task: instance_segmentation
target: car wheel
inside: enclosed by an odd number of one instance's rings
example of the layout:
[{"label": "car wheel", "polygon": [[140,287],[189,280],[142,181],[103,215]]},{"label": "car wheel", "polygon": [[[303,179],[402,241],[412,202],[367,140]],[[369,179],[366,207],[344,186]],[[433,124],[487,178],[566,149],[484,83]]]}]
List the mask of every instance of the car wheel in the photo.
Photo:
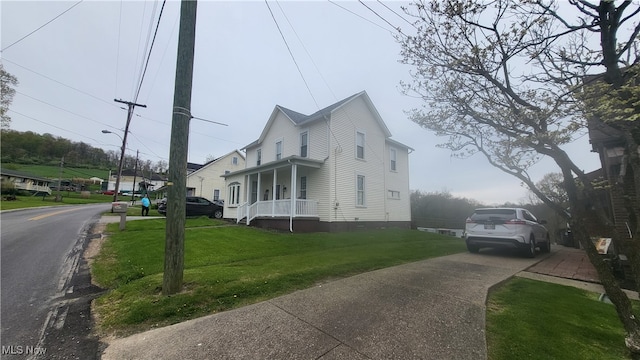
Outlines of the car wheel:
[{"label": "car wheel", "polygon": [[536,249],[536,245],[535,240],[533,236],[531,236],[529,245],[527,248],[526,252],[526,256],[529,258],[534,258],[536,254],[535,247]]},{"label": "car wheel", "polygon": [[548,237],[547,240],[544,244],[544,245],[540,247],[541,251],[541,252],[546,253],[550,253],[551,247],[550,239]]},{"label": "car wheel", "polygon": [[214,212],[214,216],[216,219],[220,219],[223,217],[223,213],[222,210],[215,210]]},{"label": "car wheel", "polygon": [[468,243],[467,248],[470,253],[478,253],[479,251],[479,247],[475,245],[469,245]]}]

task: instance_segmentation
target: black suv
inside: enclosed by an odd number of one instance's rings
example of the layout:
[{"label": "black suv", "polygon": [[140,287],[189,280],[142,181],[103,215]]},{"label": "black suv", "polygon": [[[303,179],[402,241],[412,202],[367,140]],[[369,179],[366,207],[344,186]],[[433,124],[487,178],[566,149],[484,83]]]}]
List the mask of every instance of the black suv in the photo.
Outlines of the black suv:
[{"label": "black suv", "polygon": [[[223,217],[223,205],[219,202],[214,203],[202,197],[186,196],[186,216],[190,217],[193,216],[206,216],[219,219]],[[165,198],[158,204],[158,212],[166,217],[167,202]]]}]

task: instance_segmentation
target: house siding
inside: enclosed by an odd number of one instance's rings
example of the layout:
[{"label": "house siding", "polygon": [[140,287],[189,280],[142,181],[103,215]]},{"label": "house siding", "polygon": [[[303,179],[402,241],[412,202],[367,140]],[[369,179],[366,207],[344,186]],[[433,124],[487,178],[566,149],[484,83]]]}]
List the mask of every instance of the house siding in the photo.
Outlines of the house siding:
[{"label": "house siding", "polygon": [[[293,161],[274,164],[278,166],[276,184],[287,188],[287,193],[279,198],[300,197],[299,181],[302,176],[307,176],[307,199],[317,201],[318,222],[300,218],[293,222],[306,225],[297,227],[319,231],[337,231],[363,228],[400,227],[409,228],[410,222],[408,163],[408,148],[394,143],[397,150],[397,171],[392,173],[389,169],[389,132],[370,102],[368,95],[351,97],[327,109],[322,118],[314,117],[310,122],[297,125],[276,106],[259,140],[246,148],[247,157],[246,170],[240,175],[227,176],[226,184],[236,181],[243,184],[242,205],[246,200],[251,182],[257,180],[256,172],[251,172],[256,165],[256,150],[261,148],[260,192],[256,199],[263,202],[265,190],[269,190],[268,200],[274,199],[273,170],[268,170],[270,163],[276,161],[276,142],[282,140],[283,144],[281,159],[300,157],[300,133],[308,131],[308,144],[307,157],[321,165],[318,169],[314,166],[297,165],[296,193],[292,194],[291,174]],[[284,219],[263,217],[252,220],[251,225],[287,230],[289,222]],[[365,177],[365,206],[357,206],[356,180],[359,174]],[[364,159],[356,158],[356,132],[365,133]],[[225,208],[225,218],[236,218],[235,208]],[[388,199],[388,190],[399,191],[400,199]],[[244,174],[251,174],[249,181]],[[294,232],[297,226],[293,224]]]},{"label": "house siding", "polygon": [[[226,190],[225,180],[221,175],[225,174],[225,171],[237,171],[245,168],[245,162],[244,158],[240,152],[234,151],[206,165],[197,171],[190,173],[187,177],[186,185],[187,189],[192,189],[191,196],[200,196],[210,200],[214,200],[214,190],[220,190],[220,199],[226,199],[227,189]],[[233,157],[238,157],[237,165],[233,164]]]},{"label": "house siding", "polygon": [[[404,148],[387,143],[385,154],[385,159],[386,165],[384,171],[385,176],[386,192],[385,192],[388,216],[388,221],[410,221],[411,217],[410,204],[409,171],[408,150]],[[391,149],[396,149],[396,171],[391,171],[391,161],[390,157]],[[399,199],[390,197],[390,191],[399,191]]]},{"label": "house siding", "polygon": [[[368,107],[362,98],[357,98],[332,113],[331,119],[332,130],[339,149],[334,157],[334,191],[338,205],[331,221],[376,221],[387,220],[385,212],[384,180],[381,171],[384,166],[385,135],[377,122],[372,116]],[[357,175],[365,175],[365,207],[356,206],[356,195],[355,191]],[[356,132],[363,132],[365,136],[364,160],[356,159],[356,148],[355,144]]]}]

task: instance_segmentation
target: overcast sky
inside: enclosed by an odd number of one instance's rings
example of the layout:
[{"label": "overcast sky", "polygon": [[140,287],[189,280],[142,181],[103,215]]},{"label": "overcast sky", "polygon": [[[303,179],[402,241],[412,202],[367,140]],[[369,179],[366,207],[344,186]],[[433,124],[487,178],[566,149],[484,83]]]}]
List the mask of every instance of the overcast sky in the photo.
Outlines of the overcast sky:
[{"label": "overcast sky", "polygon": [[[193,116],[229,124],[222,126],[195,120],[191,121],[188,161],[203,164],[208,156],[220,156],[241,148],[257,139],[276,104],[307,115],[365,89],[396,140],[416,149],[410,156],[410,188],[427,192],[444,191],[490,204],[522,201],[527,193],[518,180],[494,168],[480,155],[463,160],[451,158],[449,151],[435,147],[446,139],[437,137],[408,120],[404,111],[421,106],[418,100],[401,94],[398,83],[409,80],[411,67],[400,64],[400,47],[392,35],[392,28],[372,11],[404,30],[410,26],[399,16],[403,2],[365,2],[373,11],[358,2],[268,2],[300,69],[299,73],[265,1],[243,2],[199,1],[198,8],[192,103]],[[103,128],[123,135],[127,112],[114,99],[134,101],[147,48],[153,34],[162,3],[150,1],[83,1],[41,29],[21,40],[25,36],[73,6],[76,2],[50,1],[43,2],[2,0],[0,4],[2,61],[5,69],[20,80],[10,113],[12,130],[48,133],[108,150],[118,150],[121,143],[116,135],[100,133]],[[168,1],[164,8],[153,50],[137,101],[148,108],[137,108],[131,124],[126,154],[134,156],[137,149],[144,160],[168,162],[180,2]],[[598,156],[591,152],[587,136],[583,136],[566,149],[586,172],[599,168]],[[549,162],[541,162],[533,170],[536,181],[555,169]]]}]

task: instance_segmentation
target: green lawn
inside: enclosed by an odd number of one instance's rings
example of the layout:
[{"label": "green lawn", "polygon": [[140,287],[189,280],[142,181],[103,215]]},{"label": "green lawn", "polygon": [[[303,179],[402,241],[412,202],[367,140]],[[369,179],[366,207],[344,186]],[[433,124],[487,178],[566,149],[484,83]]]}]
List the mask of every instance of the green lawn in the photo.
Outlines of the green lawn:
[{"label": "green lawn", "polygon": [[582,360],[629,359],[624,343],[625,332],[612,305],[598,301],[598,294],[570,287],[520,278],[514,278],[490,294],[487,306],[486,328],[489,360],[534,359]]},{"label": "green lawn", "polygon": [[[60,165],[32,165],[22,164],[6,163],[2,165],[5,168],[28,173],[36,176],[48,178],[58,178],[60,175]],[[83,178],[88,179],[92,177],[97,177],[105,180],[109,174],[109,170],[90,168],[85,168],[63,167],[62,178]]]},{"label": "green lawn", "polygon": [[107,228],[111,233],[92,269],[93,277],[100,285],[111,290],[96,301],[95,308],[101,331],[122,335],[234,308],[274,297],[311,286],[319,282],[403,263],[465,251],[464,243],[461,239],[423,232],[397,229],[330,234],[326,233],[302,234],[276,233],[243,226],[236,226],[215,220],[200,218],[187,220],[185,251],[184,292],[168,297],[160,295],[164,257],[165,219],[128,222],[126,231],[118,232],[116,223]]},{"label": "green lawn", "polygon": [[55,199],[57,192],[44,198],[41,196],[17,196],[17,200],[10,201],[2,200],[0,202],[0,210],[7,210],[46,206],[54,206],[78,204],[103,203],[112,201],[113,196],[102,195],[102,194],[91,193],[88,198],[83,198],[80,193],[62,191],[61,193],[62,197],[62,202],[56,202]]}]

